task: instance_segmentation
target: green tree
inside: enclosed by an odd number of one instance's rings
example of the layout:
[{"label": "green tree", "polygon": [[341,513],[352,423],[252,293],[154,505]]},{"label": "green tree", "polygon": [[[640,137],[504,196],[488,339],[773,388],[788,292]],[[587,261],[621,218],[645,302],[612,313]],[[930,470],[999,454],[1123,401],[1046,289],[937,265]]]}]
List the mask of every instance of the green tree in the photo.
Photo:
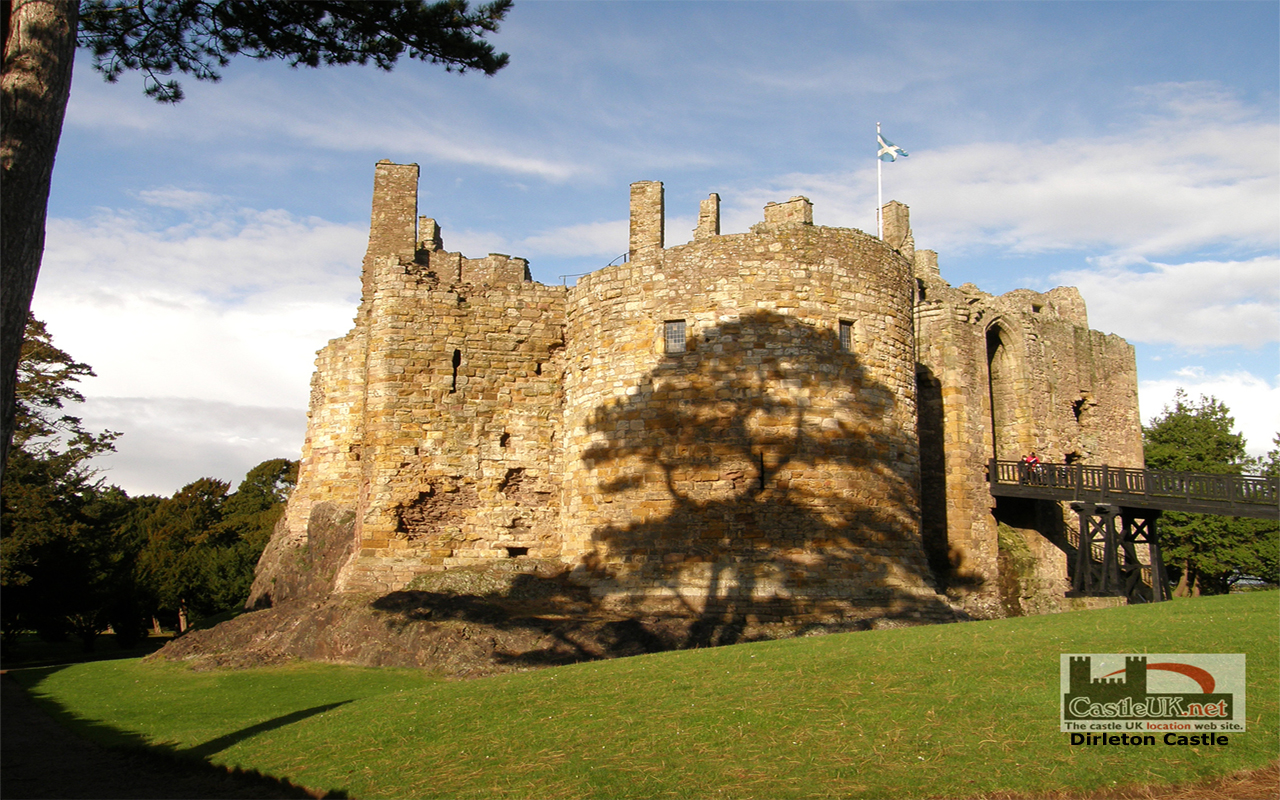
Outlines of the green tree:
[{"label": "green tree", "polygon": [[221,543],[218,535],[229,484],[212,478],[202,478],[185,486],[168,499],[162,500],[141,525],[147,539],[139,558],[140,574],[153,593],[160,608],[178,612],[180,631],[184,631],[192,616],[202,616],[217,612],[216,550]]},{"label": "green tree", "polygon": [[1273,437],[1273,444],[1275,447],[1269,451],[1265,459],[1263,459],[1260,472],[1267,477],[1276,478],[1280,478],[1280,432]]},{"label": "green tree", "polygon": [[244,606],[251,589],[257,564],[276,524],[283,515],[289,495],[297,481],[299,462],[285,459],[272,459],[261,463],[250,471],[224,505],[223,531],[229,541],[223,560],[221,584],[224,588],[223,604],[227,609]]},{"label": "green tree", "polygon": [[258,59],[282,59],[294,66],[368,64],[390,70],[402,55],[443,66],[451,71],[479,70],[490,76],[507,64],[507,54],[496,54],[484,37],[496,30],[511,6],[511,0],[494,0],[471,11],[466,0],[365,2],[361,0],[312,0],[288,3],[277,0],[3,0],[4,45],[0,92],[0,160],[6,201],[0,206],[0,480],[6,467],[13,424],[17,358],[44,247],[46,210],[52,171],[69,93],[75,51],[78,45],[91,51],[95,68],[113,82],[127,69],[144,73],[146,94],[166,103],[183,98],[178,82],[159,77],[178,73],[213,82],[232,56],[241,54]]},{"label": "green tree", "polygon": [[111,527],[129,501],[122,491],[104,489],[89,459],[114,449],[115,432],[86,432],[79,418],[67,412],[67,404],[84,401],[75,384],[94,373],[88,365],[76,361],[55,345],[44,324],[29,316],[17,374],[14,444],[8,478],[0,489],[0,593],[3,599],[0,614],[6,635],[30,629],[55,638],[77,632],[89,647],[94,636],[107,624],[103,604],[120,587],[114,582],[130,571],[113,565]]},{"label": "green tree", "polygon": [[178,614],[179,630],[185,630],[190,621],[240,609],[248,597],[257,563],[296,480],[298,462],[273,458],[251,469],[234,494],[228,494],[229,483],[205,477],[182,488],[171,498],[159,500],[138,523],[144,540],[139,559],[141,581],[149,591],[157,609]]},{"label": "green tree", "polygon": [[[1176,595],[1226,593],[1234,581],[1247,574],[1274,583],[1280,580],[1280,543],[1277,525],[1271,521],[1167,511],[1160,520],[1159,533],[1162,550],[1171,575],[1179,580]],[[1146,467],[1151,469],[1221,474],[1242,474],[1259,470],[1259,463],[1247,455],[1245,437],[1234,432],[1234,420],[1227,406],[1211,396],[1193,402],[1179,389],[1172,404],[1143,428]],[[1274,452],[1268,469],[1275,470]]]}]

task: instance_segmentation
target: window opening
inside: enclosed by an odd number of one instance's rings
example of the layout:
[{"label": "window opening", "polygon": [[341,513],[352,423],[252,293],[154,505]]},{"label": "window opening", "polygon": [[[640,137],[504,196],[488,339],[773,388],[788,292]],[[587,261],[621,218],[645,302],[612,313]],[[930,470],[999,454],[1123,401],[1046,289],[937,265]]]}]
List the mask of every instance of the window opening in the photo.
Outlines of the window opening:
[{"label": "window opening", "polygon": [[845,352],[853,352],[853,322],[841,320],[839,323],[839,337],[841,350]]},{"label": "window opening", "polygon": [[507,557],[509,558],[513,558],[521,556],[528,556],[529,547],[506,547]]},{"label": "window opening", "polygon": [[664,347],[665,353],[670,354],[682,353],[686,351],[686,320],[669,320],[664,323]]},{"label": "window opening", "polygon": [[462,358],[461,349],[455,349],[452,359],[452,381],[450,393],[455,393],[457,389],[458,372]]}]

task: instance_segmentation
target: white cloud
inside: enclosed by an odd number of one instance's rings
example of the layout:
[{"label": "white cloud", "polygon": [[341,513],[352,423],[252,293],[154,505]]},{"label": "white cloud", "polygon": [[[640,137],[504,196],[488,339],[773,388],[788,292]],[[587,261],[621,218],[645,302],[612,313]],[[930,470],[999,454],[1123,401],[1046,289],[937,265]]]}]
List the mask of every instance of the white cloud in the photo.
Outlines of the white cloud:
[{"label": "white cloud", "polygon": [[205,474],[233,481],[264,458],[299,456],[315,352],[328,340],[349,330],[359,295],[359,267],[366,231],[317,219],[300,219],[281,211],[233,209],[214,196],[168,188],[139,193],[150,204],[182,212],[180,221],[166,227],[147,225],[138,214],[103,209],[90,220],[50,220],[44,264],[33,306],[61,348],[94,368],[98,377],[83,382],[85,423],[122,431],[117,453],[106,459],[112,470],[106,477],[133,492],[170,492]]},{"label": "white cloud", "polygon": [[[1138,260],[1223,245],[1240,252],[1275,249],[1280,236],[1280,125],[1241,103],[1213,84],[1163,84],[1136,92],[1153,106],[1110,134],[1037,142],[984,141],[932,149],[908,148],[912,156],[884,166],[885,199],[899,199],[911,206],[917,245],[949,254],[997,250],[1020,253],[1083,249],[1104,250],[1117,258]],[[731,195],[735,225],[764,202],[791,193],[811,197],[821,214],[820,224],[849,225],[874,230],[875,164],[861,170],[826,174],[787,174]]]},{"label": "white cloud", "polygon": [[301,409],[237,405],[193,399],[142,397],[92,397],[78,409],[88,430],[115,430],[125,434],[116,441],[117,452],[96,458],[93,463],[107,482],[122,487],[131,494],[170,494],[200,477],[211,477],[229,481],[233,489],[250,468],[270,458],[298,459],[305,430],[305,413]]},{"label": "white cloud", "polygon": [[1063,271],[1050,277],[1056,284],[1077,286],[1088,300],[1091,326],[1109,332],[1121,332],[1128,339],[1151,343],[1171,343],[1190,350],[1229,346],[1253,347],[1280,339],[1280,258],[1270,256],[1241,261],[1200,261],[1174,265],[1157,263],[1145,264],[1144,272],[1112,265],[1098,270]]},{"label": "white cloud", "polygon": [[133,396],[190,398],[245,405],[283,406],[305,409],[315,353],[328,340],[349,330],[356,306],[340,298],[330,301],[264,302],[256,299],[233,308],[221,308],[196,296],[154,293],[117,295],[110,305],[93,298],[59,297],[42,299],[35,304],[35,314],[47,322],[57,345],[94,368],[98,376],[84,385],[87,396]]},{"label": "white cloud", "polygon": [[1182,370],[1178,377],[1143,381],[1139,383],[1140,412],[1145,425],[1162,413],[1165,407],[1173,404],[1176,391],[1181,389],[1194,400],[1203,395],[1215,397],[1229,408],[1236,424],[1235,430],[1246,438],[1248,452],[1254,456],[1262,456],[1272,448],[1273,437],[1280,431],[1280,376],[1268,381],[1246,372],[1209,373],[1202,369]]},{"label": "white cloud", "polygon": [[142,213],[101,209],[88,220],[51,219],[47,226],[46,245],[38,294],[114,297],[143,290],[155,294],[193,294],[216,301],[233,303],[250,294],[290,294],[304,290],[309,297],[339,295],[358,290],[358,270],[368,229],[314,218],[298,218],[284,211],[239,209],[194,199],[210,197],[199,193],[168,189],[143,193],[149,199],[185,213],[181,220],[161,228]]},{"label": "white cloud", "polygon": [[223,159],[226,141],[258,144],[265,139],[282,149],[281,159],[310,149],[340,153],[373,152],[396,158],[461,164],[561,181],[582,174],[585,166],[573,159],[549,157],[522,137],[511,137],[506,130],[494,130],[479,116],[453,103],[448,114],[440,114],[441,96],[421,75],[439,68],[410,64],[394,75],[382,75],[372,92],[367,77],[333,71],[310,81],[278,65],[257,66],[240,63],[217,87],[191,80],[183,81],[189,98],[177,107],[157,105],[132,87],[106,85],[84,65],[77,66],[76,87],[65,124],[70,128],[90,130],[102,136],[135,137],[141,133],[158,140],[177,140],[189,145],[206,144]]},{"label": "white cloud", "polygon": [[908,197],[931,241],[946,247],[996,246],[1024,252],[1095,247],[1109,248],[1115,252],[1150,257],[1223,243],[1244,249],[1275,248],[1280,230],[1280,153],[1275,146],[1280,128],[1274,120],[1256,116],[1211,84],[1165,84],[1147,91],[1159,101],[1158,107],[1124,128],[1108,135],[1034,143],[981,142],[914,154],[893,181],[897,196]]},{"label": "white cloud", "polygon": [[224,200],[210,193],[183,189],[176,187],[166,187],[162,188],[144,190],[137,193],[140,200],[149,205],[166,208],[194,211],[223,204]]}]

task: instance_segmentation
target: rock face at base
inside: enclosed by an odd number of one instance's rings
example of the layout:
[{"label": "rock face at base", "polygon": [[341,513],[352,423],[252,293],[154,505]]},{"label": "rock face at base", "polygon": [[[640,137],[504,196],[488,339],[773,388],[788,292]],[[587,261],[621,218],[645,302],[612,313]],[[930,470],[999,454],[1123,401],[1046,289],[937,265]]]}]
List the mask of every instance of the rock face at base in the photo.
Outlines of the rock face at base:
[{"label": "rock face at base", "polygon": [[193,630],[171,643],[150,658],[180,661],[205,669],[263,666],[299,659],[367,666],[415,667],[454,677],[470,677],[668,650],[713,646],[807,634],[902,626],[964,618],[932,609],[927,616],[912,608],[860,618],[831,618],[822,623],[795,624],[751,622],[729,607],[712,608],[699,615],[674,606],[662,613],[630,614],[616,607],[608,608],[571,579],[570,571],[557,562],[525,560],[514,570],[511,563],[464,568],[424,576],[406,589],[383,594],[333,592],[334,576],[351,554],[355,539],[354,516],[328,505],[313,508],[307,546],[284,549],[259,571],[265,591],[257,593],[259,607],[208,630]]}]

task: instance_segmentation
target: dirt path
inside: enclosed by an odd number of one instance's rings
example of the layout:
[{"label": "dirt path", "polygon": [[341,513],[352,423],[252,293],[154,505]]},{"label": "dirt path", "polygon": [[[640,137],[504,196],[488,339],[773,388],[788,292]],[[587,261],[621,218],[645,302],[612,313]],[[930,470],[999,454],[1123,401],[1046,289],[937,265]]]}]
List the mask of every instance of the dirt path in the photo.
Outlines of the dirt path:
[{"label": "dirt path", "polygon": [[[232,773],[212,765],[179,761],[149,754],[109,750],[76,736],[49,717],[10,676],[0,674],[0,706],[3,710],[3,729],[0,735],[0,795],[7,800],[34,798],[121,798],[195,800],[203,798],[341,798],[346,794],[317,794],[277,779],[250,773]],[[1277,800],[1280,796],[1280,765],[1201,784],[1166,787],[1127,787],[1102,793],[1058,793],[1033,797],[1003,793],[984,795],[984,800]]]}]

